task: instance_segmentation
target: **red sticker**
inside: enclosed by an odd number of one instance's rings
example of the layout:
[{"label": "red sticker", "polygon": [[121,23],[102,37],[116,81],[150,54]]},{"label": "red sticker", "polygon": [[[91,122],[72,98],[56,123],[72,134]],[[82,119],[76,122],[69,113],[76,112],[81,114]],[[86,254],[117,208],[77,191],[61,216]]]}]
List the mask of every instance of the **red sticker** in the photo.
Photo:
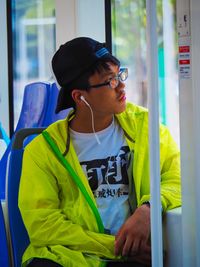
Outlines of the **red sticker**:
[{"label": "red sticker", "polygon": [[179,49],[179,53],[189,53],[190,51],[190,46],[180,46]]},{"label": "red sticker", "polygon": [[179,60],[179,64],[182,65],[189,65],[190,64],[190,60]]}]

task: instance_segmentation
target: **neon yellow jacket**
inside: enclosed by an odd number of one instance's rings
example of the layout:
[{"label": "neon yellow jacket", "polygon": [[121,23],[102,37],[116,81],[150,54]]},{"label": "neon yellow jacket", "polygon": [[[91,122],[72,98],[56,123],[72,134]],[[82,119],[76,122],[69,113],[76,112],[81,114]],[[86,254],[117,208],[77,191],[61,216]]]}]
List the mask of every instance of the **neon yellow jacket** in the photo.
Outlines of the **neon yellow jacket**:
[{"label": "neon yellow jacket", "polygon": [[[22,171],[19,194],[19,207],[30,238],[30,244],[26,250],[23,257],[23,266],[26,266],[26,261],[34,257],[48,258],[56,262],[65,267],[103,266],[97,257],[114,258],[114,236],[100,233],[99,234],[96,220],[92,212],[83,195],[74,183],[66,169],[60,164],[43,136],[39,134],[26,148],[24,153]],[[148,112],[143,108],[131,104],[127,104],[126,111],[116,116],[121,126],[124,130],[126,140],[131,150],[134,150],[134,156],[133,173],[137,202],[137,206],[150,199],[149,165],[148,146]],[[180,178],[179,151],[169,132],[165,126],[160,126],[160,154],[161,184],[161,196],[162,206],[164,211],[174,208],[181,205]],[[65,153],[67,140],[68,118],[52,124],[46,129],[60,149],[61,153]],[[95,200],[87,179],[80,165],[72,143],[70,140],[69,150],[65,157],[71,165],[80,178],[90,196],[95,204]]]}]

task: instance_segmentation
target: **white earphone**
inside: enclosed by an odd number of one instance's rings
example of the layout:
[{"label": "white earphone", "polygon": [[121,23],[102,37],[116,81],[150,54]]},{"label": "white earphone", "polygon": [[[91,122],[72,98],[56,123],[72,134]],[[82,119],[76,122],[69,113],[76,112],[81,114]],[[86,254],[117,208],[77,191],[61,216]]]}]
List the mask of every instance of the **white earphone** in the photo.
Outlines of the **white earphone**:
[{"label": "white earphone", "polygon": [[89,103],[87,102],[83,95],[81,95],[80,99],[88,106],[90,107]]},{"label": "white earphone", "polygon": [[90,109],[92,121],[92,126],[93,132],[98,144],[100,145],[101,143],[98,136],[95,131],[94,122],[94,118],[93,111],[90,105],[86,100],[82,94],[80,97],[80,98],[88,107]]}]

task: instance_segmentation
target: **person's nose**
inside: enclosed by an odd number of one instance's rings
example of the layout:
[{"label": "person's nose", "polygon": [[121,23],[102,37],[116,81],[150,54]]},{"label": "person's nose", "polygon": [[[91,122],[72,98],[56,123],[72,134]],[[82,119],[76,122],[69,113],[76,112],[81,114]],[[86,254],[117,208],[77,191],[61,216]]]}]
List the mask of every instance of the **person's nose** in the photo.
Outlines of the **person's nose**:
[{"label": "person's nose", "polygon": [[125,83],[121,81],[119,81],[119,83],[117,87],[116,88],[117,92],[118,92],[124,89],[125,87]]}]

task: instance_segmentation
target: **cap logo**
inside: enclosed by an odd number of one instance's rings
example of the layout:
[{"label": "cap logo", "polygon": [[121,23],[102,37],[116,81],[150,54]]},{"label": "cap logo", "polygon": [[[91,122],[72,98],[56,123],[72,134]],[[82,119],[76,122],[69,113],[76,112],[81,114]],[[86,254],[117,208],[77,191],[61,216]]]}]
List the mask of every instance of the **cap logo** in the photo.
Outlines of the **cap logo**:
[{"label": "cap logo", "polygon": [[103,57],[104,55],[109,53],[109,52],[106,48],[102,48],[96,52],[95,55],[99,58]]}]

